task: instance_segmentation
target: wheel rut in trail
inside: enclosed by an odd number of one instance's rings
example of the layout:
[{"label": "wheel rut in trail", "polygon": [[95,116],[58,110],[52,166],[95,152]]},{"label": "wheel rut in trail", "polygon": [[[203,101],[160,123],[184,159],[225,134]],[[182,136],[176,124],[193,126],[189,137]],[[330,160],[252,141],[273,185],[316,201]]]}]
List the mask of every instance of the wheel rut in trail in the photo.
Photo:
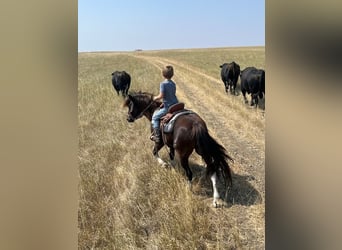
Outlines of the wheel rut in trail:
[{"label": "wheel rut in trail", "polygon": [[[265,163],[264,146],[264,140],[260,139],[259,143],[249,141],[247,136],[242,136],[240,129],[234,129],[237,123],[241,122],[242,118],[238,116],[231,115],[232,119],[228,124],[220,118],[223,112],[229,115],[238,111],[224,109],[223,104],[214,99],[206,98],[206,105],[201,102],[201,97],[207,97],[210,90],[206,90],[196,84],[187,84],[189,76],[204,78],[211,82],[221,83],[220,81],[194,68],[180,62],[163,58],[150,56],[135,56],[145,60],[159,69],[168,63],[177,67],[177,72],[174,79],[179,87],[176,91],[185,97],[187,106],[192,108],[196,107],[194,111],[198,113],[205,121],[208,125],[210,132],[227,150],[230,155],[234,158],[233,172],[242,175],[251,175],[255,179],[250,181],[257,187],[260,194],[264,197],[265,184],[264,179],[264,167]],[[258,135],[261,138],[264,134]],[[224,97],[230,98],[228,95]],[[246,110],[249,112],[254,110]]]},{"label": "wheel rut in trail", "polygon": [[[159,67],[162,65],[167,64],[177,65],[177,67],[183,68],[197,75],[199,75],[213,82],[220,84],[222,83],[221,81],[204,73],[193,67],[175,60],[167,59],[158,57],[144,56],[135,56],[135,57],[144,59],[148,61],[152,64]],[[160,64],[152,63],[155,62],[159,63]]]}]

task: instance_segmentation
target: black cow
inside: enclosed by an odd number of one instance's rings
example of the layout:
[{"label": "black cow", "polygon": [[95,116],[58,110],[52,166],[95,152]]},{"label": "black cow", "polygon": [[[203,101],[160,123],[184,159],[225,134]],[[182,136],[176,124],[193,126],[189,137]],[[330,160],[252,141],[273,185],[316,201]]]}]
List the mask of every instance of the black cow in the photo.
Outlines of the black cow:
[{"label": "black cow", "polygon": [[240,66],[236,63],[234,61],[230,63],[225,63],[221,65],[220,64],[221,72],[221,78],[225,86],[225,90],[228,94],[229,89],[231,93],[232,94],[236,94],[235,92],[236,86],[240,73]]},{"label": "black cow", "polygon": [[245,103],[249,103],[246,97],[246,92],[251,95],[251,106],[256,105],[257,108],[258,102],[258,97],[262,99],[265,93],[265,71],[261,69],[258,69],[254,67],[248,67],[241,71],[241,89]]},{"label": "black cow", "polygon": [[131,78],[129,74],[127,72],[123,71],[116,71],[112,73],[112,84],[118,95],[121,90],[122,96],[127,96],[129,88],[130,88]]}]

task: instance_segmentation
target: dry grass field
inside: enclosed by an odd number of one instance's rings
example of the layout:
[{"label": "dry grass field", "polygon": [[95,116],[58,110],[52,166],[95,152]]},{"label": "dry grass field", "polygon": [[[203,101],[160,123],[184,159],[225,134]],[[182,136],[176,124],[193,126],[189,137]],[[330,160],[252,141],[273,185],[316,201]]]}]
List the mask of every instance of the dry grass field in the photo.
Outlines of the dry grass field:
[{"label": "dry grass field", "polygon": [[[251,66],[265,69],[265,47],[250,47],[246,48],[226,48],[125,52],[79,53],[78,91],[79,135],[79,207],[78,216],[80,249],[265,249],[265,118],[264,101],[261,101],[261,108],[252,108],[244,103],[242,95],[234,96],[225,93],[223,83],[220,78],[220,64],[234,60],[240,65],[241,69]],[[173,79],[177,85],[177,95],[179,100],[185,103],[186,108],[194,110],[206,121],[210,134],[223,145],[235,161],[231,166],[233,174],[233,188],[229,191],[228,205],[217,208],[212,208],[212,193],[211,182],[203,176],[204,164],[200,157],[194,152],[190,159],[190,167],[195,175],[191,191],[187,186],[185,174],[179,166],[167,169],[160,166],[152,155],[153,142],[149,140],[150,122],[144,117],[132,123],[126,122],[127,108],[122,107],[123,98],[117,95],[111,84],[111,73],[116,70],[125,70],[132,76],[131,91],[145,91],[158,94],[161,77],[161,67],[170,64],[174,66],[175,74]],[[163,148],[159,153],[164,160],[169,161],[167,149]],[[221,184],[220,191],[224,191]]]}]

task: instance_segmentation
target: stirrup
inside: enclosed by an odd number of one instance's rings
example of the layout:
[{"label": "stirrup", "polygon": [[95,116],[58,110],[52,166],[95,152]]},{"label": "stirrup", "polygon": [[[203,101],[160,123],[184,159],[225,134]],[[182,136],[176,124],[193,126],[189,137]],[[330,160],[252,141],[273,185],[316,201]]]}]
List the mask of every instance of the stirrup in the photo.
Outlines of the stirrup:
[{"label": "stirrup", "polygon": [[160,143],[161,142],[161,138],[158,137],[154,135],[150,137],[151,140],[157,143]]},{"label": "stirrup", "polygon": [[150,137],[151,140],[157,143],[161,142],[162,138],[161,139],[161,134],[160,132],[160,136],[157,136],[155,132],[156,131],[153,131]]}]

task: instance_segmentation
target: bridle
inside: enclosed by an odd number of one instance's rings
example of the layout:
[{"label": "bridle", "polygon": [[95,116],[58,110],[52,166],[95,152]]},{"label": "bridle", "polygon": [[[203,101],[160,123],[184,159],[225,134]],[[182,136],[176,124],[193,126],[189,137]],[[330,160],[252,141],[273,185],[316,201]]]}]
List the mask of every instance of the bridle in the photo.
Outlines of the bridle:
[{"label": "bridle", "polygon": [[131,117],[133,118],[133,122],[134,121],[142,117],[144,114],[151,106],[155,101],[152,99],[152,100],[143,111],[140,112],[139,115],[135,116],[137,117]]}]

